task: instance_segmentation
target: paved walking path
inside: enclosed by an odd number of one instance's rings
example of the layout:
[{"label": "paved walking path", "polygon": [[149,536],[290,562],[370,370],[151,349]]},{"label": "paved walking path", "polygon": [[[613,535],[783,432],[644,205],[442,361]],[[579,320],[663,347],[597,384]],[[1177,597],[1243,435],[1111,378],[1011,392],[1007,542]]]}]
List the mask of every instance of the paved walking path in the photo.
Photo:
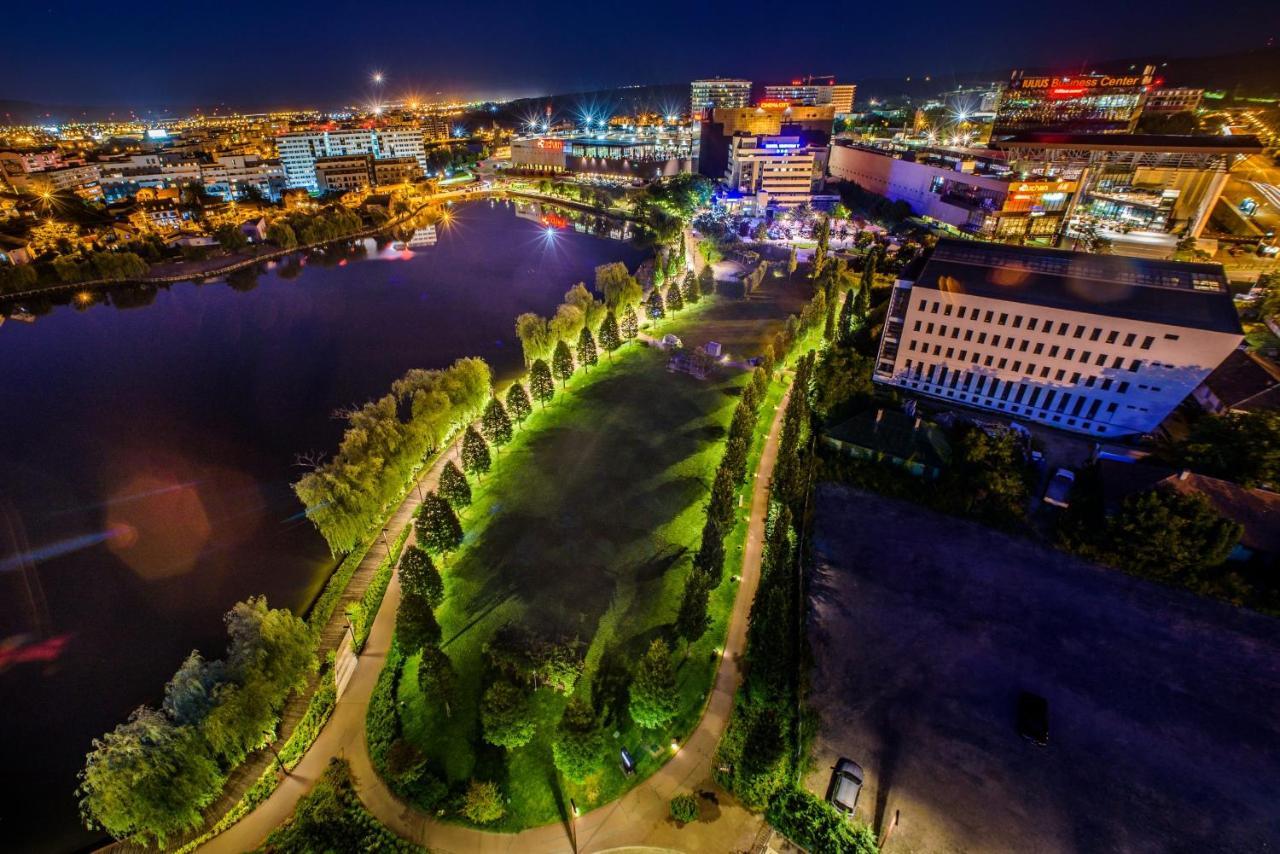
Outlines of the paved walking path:
[{"label": "paved walking path", "polygon": [[[711,790],[712,757],[727,723],[741,678],[740,658],[745,650],[748,612],[759,580],[769,482],[774,467],[788,393],[777,408],[764,446],[754,486],[739,589],[730,619],[724,655],[706,710],[695,731],[666,765],[621,798],[578,818],[575,827],[566,822],[504,835],[437,821],[402,802],[388,789],[372,767],[364,735],[367,706],[391,644],[397,606],[401,595],[398,572],[393,576],[355,671],[329,722],[302,761],[266,802],[199,850],[210,852],[244,852],[260,846],[270,832],[290,817],[299,798],[316,782],[334,755],[349,759],[362,802],[379,821],[399,835],[438,852],[527,852],[604,851],[629,845],[692,851],[728,851],[749,849],[761,821],[721,793],[722,804],[700,798],[703,820],[678,829],[669,819],[669,799],[678,792]],[[410,519],[418,498],[415,493],[397,513],[389,537]],[[424,490],[434,488],[447,453],[420,479]]]}]

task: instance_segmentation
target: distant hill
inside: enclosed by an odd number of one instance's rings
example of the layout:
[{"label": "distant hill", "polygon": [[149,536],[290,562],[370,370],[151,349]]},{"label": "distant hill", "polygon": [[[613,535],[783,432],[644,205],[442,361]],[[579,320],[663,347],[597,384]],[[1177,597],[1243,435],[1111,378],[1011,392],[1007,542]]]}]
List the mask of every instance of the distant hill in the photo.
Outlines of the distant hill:
[{"label": "distant hill", "polygon": [[[1271,46],[1253,50],[1220,55],[1195,57],[1142,56],[1094,63],[1083,69],[1056,67],[1023,67],[1025,71],[1037,74],[1055,74],[1084,71],[1119,74],[1132,66],[1155,65],[1166,85],[1225,90],[1234,97],[1280,95],[1280,47]],[[870,78],[858,81],[858,102],[865,105],[870,98],[894,100],[905,97],[917,99],[930,97],[951,89],[1007,81],[1013,66],[1002,66],[938,76],[927,81],[922,78]]]}]

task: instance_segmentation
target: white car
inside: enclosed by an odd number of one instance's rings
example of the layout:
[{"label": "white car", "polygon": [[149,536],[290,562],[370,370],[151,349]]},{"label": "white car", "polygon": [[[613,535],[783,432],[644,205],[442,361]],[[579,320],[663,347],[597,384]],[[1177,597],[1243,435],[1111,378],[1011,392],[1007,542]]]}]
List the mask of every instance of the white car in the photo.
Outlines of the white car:
[{"label": "white car", "polygon": [[847,758],[841,757],[834,768],[828,800],[836,810],[848,816],[853,815],[864,778],[864,772],[860,765]]},{"label": "white car", "polygon": [[1075,472],[1065,468],[1059,468],[1047,485],[1044,497],[1044,502],[1064,509],[1070,506],[1070,494],[1074,486]]}]

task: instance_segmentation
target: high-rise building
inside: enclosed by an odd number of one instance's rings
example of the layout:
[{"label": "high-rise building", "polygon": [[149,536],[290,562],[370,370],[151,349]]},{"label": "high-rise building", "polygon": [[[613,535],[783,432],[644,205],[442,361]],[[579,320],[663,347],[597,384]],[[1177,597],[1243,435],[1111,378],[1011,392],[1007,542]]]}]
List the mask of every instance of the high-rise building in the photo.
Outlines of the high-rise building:
[{"label": "high-rise building", "polygon": [[910,265],[892,290],[874,374],[875,381],[898,389],[1090,435],[1112,437],[1152,432],[1239,344],[1243,334],[1221,266],[1072,252],[943,238],[925,263]]},{"label": "high-rise building", "polygon": [[834,117],[834,108],[830,105],[814,106],[792,105],[784,101],[763,101],[753,107],[712,109],[705,113],[700,127],[698,171],[705,176],[718,179],[724,174],[728,163],[730,140],[734,135],[765,136],[799,136],[805,146],[825,147],[830,141]]},{"label": "high-rise building", "polygon": [[730,139],[729,158],[724,177],[726,186],[746,196],[756,196],[755,206],[760,209],[767,207],[793,207],[810,201],[815,181],[821,176],[825,164],[826,148],[808,146],[798,136],[757,136],[737,135]]},{"label": "high-rise building", "polygon": [[713,108],[737,108],[746,107],[750,102],[752,84],[750,80],[726,78],[713,78],[691,81],[690,113],[695,122],[705,110]]},{"label": "high-rise building", "polygon": [[785,84],[769,84],[764,87],[764,101],[783,101],[797,105],[831,105],[836,115],[844,115],[852,112],[856,89],[856,85],[836,83],[834,76],[818,77],[811,76]]},{"label": "high-rise building", "polygon": [[422,130],[415,128],[365,129],[361,128],[294,132],[281,135],[276,141],[279,158],[284,166],[286,185],[291,188],[304,188],[312,192],[319,192],[315,164],[318,158],[368,155],[375,159],[409,157],[415,158],[425,173],[427,166]]},{"label": "high-rise building", "polygon": [[1141,73],[1118,75],[1085,74],[1072,76],[1029,76],[1015,70],[999,101],[992,134],[993,138],[1021,132],[1133,133],[1153,82],[1155,70],[1153,66],[1146,66]]}]

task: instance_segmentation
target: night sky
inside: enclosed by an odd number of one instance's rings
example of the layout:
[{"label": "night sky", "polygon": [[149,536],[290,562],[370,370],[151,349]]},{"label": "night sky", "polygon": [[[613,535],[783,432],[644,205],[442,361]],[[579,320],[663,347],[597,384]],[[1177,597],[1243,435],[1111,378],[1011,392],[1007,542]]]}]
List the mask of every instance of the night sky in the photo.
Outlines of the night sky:
[{"label": "night sky", "polygon": [[918,0],[913,3],[698,2],[661,0],[636,3],[485,0],[481,3],[282,1],[146,4],[77,1],[12,3],[4,14],[6,37],[0,52],[0,97],[66,105],[209,106],[220,103],[240,108],[330,106],[370,99],[369,72],[384,69],[388,97],[407,92],[504,98],[640,83],[678,82],[714,74],[747,76],[755,80],[784,80],[806,73],[832,73],[852,79],[931,74],[935,80],[957,72],[1052,64],[1074,71],[1091,62],[1155,53],[1173,57],[1258,47],[1278,29],[1274,0],[1119,2],[1112,0],[1002,4]]}]

